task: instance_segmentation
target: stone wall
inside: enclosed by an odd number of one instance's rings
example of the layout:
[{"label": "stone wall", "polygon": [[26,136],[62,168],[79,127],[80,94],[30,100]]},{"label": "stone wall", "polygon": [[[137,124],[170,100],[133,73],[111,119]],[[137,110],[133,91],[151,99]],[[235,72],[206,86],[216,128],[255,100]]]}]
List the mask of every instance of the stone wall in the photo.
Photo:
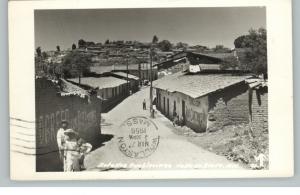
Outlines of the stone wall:
[{"label": "stone wall", "polygon": [[267,87],[259,89],[255,90],[252,90],[250,94],[251,106],[251,124],[254,136],[259,136],[261,133],[269,131],[268,130],[268,94]]},{"label": "stone wall", "polygon": [[248,85],[243,82],[224,89],[209,95],[209,109],[208,122],[208,126],[207,131],[214,131],[218,130],[227,125],[245,124],[249,123],[249,104]]}]

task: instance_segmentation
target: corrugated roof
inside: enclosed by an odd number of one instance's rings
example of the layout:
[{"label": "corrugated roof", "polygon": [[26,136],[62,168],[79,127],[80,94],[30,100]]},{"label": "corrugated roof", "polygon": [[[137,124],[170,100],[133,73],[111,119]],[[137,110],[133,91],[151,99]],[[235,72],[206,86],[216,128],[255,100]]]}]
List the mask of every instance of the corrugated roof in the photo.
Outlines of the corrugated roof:
[{"label": "corrugated roof", "polygon": [[197,98],[218,90],[225,88],[243,81],[252,76],[247,75],[241,76],[236,76],[229,74],[188,74],[181,72],[179,72],[174,74],[166,76],[161,79],[157,80],[153,82],[153,87],[169,91],[170,92],[180,92],[189,96],[193,98]]},{"label": "corrugated roof", "polygon": [[[111,72],[111,74],[120,76],[126,78],[127,78],[127,73],[121,72]],[[129,80],[130,79],[139,80],[139,77],[129,74],[128,75]]]},{"label": "corrugated roof", "polygon": [[[85,77],[81,78],[81,84],[90,86],[94,88],[98,88],[97,87],[100,89],[107,88],[111,88],[116,87],[120,85],[125,84],[126,82],[125,80],[116,78],[111,76],[107,77]],[[72,81],[78,83],[78,78],[74,79],[69,79]]]}]

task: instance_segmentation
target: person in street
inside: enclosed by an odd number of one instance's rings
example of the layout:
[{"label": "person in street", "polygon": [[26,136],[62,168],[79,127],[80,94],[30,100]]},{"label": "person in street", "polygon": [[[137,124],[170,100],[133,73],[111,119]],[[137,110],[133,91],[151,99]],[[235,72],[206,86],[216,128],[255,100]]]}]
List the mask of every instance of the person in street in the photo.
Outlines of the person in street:
[{"label": "person in street", "polygon": [[178,122],[178,116],[176,112],[174,110],[173,117],[173,126],[176,126]]},{"label": "person in street", "polygon": [[84,164],[84,160],[86,155],[90,152],[92,148],[91,144],[86,142],[84,139],[80,138],[77,132],[71,129],[67,129],[64,133],[68,136],[67,137],[64,150],[65,150],[65,162],[66,164],[64,172],[72,172],[81,171],[85,169]]},{"label": "person in street", "polygon": [[78,133],[71,129],[67,129],[64,133],[66,136],[66,138],[64,146],[64,155],[65,161],[64,172],[71,172],[80,171],[80,166],[79,162],[80,158],[80,147],[78,143],[78,139],[79,139]]},{"label": "person in street", "polygon": [[266,160],[267,162],[267,157],[264,155],[262,150],[260,149],[258,150],[258,154],[256,157],[255,155],[255,159],[258,164],[258,169],[264,169],[265,165]]},{"label": "person in street", "polygon": [[61,123],[61,128],[58,129],[57,134],[57,142],[59,153],[59,158],[63,168],[64,170],[64,147],[66,139],[67,136],[63,133],[68,129],[68,122],[65,120],[64,119]]},{"label": "person in street", "polygon": [[256,152],[257,154],[258,155],[254,155],[250,157],[250,162],[249,164],[251,169],[260,170],[265,168],[265,163],[267,160],[267,158],[260,149]]},{"label": "person in street", "polygon": [[143,110],[146,110],[146,100],[144,98],[143,103]]}]

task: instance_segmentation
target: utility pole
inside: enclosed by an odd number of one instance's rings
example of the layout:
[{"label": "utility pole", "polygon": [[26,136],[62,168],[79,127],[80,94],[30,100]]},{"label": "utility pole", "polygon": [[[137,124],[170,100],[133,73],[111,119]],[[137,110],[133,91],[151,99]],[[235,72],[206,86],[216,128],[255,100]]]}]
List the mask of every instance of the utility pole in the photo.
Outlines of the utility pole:
[{"label": "utility pole", "polygon": [[129,73],[128,66],[128,55],[126,55],[126,69],[127,77],[126,81],[127,87],[127,92],[129,95],[129,91],[128,80],[128,71]]},{"label": "utility pole", "polygon": [[152,49],[153,49],[151,44],[150,51],[150,114],[151,118],[154,118],[153,105],[153,94],[152,79],[153,81],[152,76]]},{"label": "utility pole", "polygon": [[79,68],[80,70],[79,71],[79,75],[78,79],[79,79],[78,83],[81,84],[81,78],[82,74],[81,76],[82,72],[81,67]]},{"label": "utility pole", "polygon": [[139,77],[139,87],[141,87],[141,63],[142,62],[138,61],[138,65]]}]

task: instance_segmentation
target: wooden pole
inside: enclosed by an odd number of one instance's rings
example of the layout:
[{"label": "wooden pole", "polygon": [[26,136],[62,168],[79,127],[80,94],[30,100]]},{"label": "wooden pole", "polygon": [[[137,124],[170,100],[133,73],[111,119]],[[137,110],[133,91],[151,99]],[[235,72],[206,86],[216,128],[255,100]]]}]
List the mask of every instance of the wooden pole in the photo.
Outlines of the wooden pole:
[{"label": "wooden pole", "polygon": [[154,118],[153,107],[153,101],[152,103],[153,99],[153,94],[152,79],[153,81],[152,76],[152,45],[150,48],[150,115],[153,119]]},{"label": "wooden pole", "polygon": [[128,80],[128,71],[129,73],[128,66],[128,56],[126,56],[126,69],[127,77],[126,81],[127,87],[127,92],[129,95],[129,91]]}]

